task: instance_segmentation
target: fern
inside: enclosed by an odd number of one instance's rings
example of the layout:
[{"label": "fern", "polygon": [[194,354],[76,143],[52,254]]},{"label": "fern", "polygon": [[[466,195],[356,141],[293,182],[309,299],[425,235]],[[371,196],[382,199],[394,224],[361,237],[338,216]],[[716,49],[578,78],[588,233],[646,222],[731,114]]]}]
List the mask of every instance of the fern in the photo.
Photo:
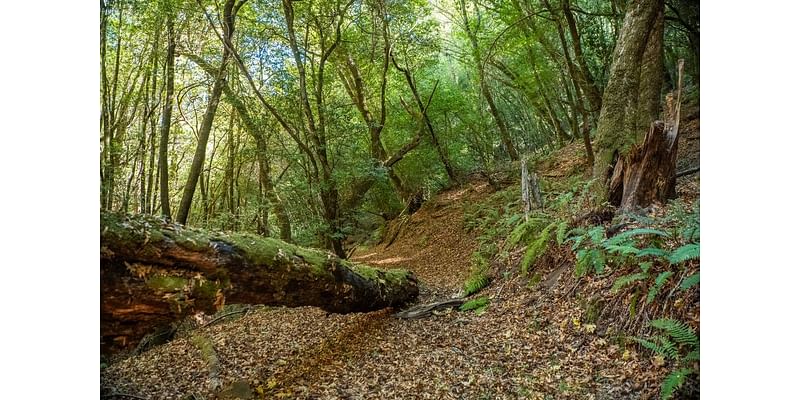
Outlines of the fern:
[{"label": "fern", "polygon": [[660,319],[651,321],[651,325],[656,328],[663,330],[678,343],[692,346],[696,348],[699,344],[699,339],[693,329],[684,323],[671,319]]},{"label": "fern", "polygon": [[505,245],[505,248],[509,249],[521,242],[527,242],[535,232],[540,230],[540,228],[543,224],[543,220],[539,218],[532,218],[520,224],[515,227],[509,235]]},{"label": "fern", "polygon": [[656,336],[652,338],[656,341],[651,341],[639,338],[632,338],[644,347],[666,358],[676,359],[680,356],[677,347],[667,338],[663,336]]},{"label": "fern", "polygon": [[635,257],[641,257],[652,256],[664,258],[668,257],[669,252],[660,248],[654,247],[650,247],[639,250]]},{"label": "fern", "polygon": [[466,302],[459,307],[459,311],[467,311],[474,310],[478,314],[482,313],[488,306],[489,302],[488,298],[484,296],[471,300]]},{"label": "fern", "polygon": [[611,289],[612,293],[616,293],[622,288],[632,283],[643,280],[647,279],[649,276],[649,274],[642,272],[640,273],[630,274],[619,278],[615,281]]},{"label": "fern", "polygon": [[559,246],[563,245],[565,241],[568,227],[568,223],[566,221],[562,221],[557,227],[556,240]]},{"label": "fern", "polygon": [[669,257],[670,264],[676,264],[692,259],[700,259],[700,245],[696,243],[693,243],[682,246],[671,253]]},{"label": "fern", "polygon": [[521,265],[521,270],[523,274],[527,274],[529,268],[532,264],[546,249],[551,237],[551,230],[558,225],[554,222],[543,229],[542,231],[535,241],[529,245],[523,258]]},{"label": "fern", "polygon": [[623,255],[633,254],[637,254],[641,251],[634,246],[626,245],[605,244],[603,247],[608,251],[612,253],[615,253]]},{"label": "fern", "polygon": [[482,271],[478,271],[480,272],[473,273],[470,277],[465,283],[464,290],[464,296],[468,296],[476,293],[487,286],[490,281],[488,277]]},{"label": "fern", "polygon": [[692,275],[684,279],[680,286],[681,290],[687,290],[694,286],[699,284],[700,282],[700,274],[699,272],[697,273]]},{"label": "fern", "polygon": [[665,283],[666,283],[667,279],[671,277],[675,273],[672,271],[664,271],[657,276],[654,283],[650,288],[648,292],[648,295],[646,299],[646,304],[650,304],[655,298],[658,294]]},{"label": "fern", "polygon": [[661,391],[661,400],[667,400],[671,398],[677,389],[679,389],[685,382],[686,377],[694,371],[688,368],[682,368],[673,371],[666,377],[662,384]]},{"label": "fern", "polygon": [[668,233],[661,230],[646,228],[638,228],[636,229],[629,230],[616,235],[608,240],[608,244],[618,244],[626,240],[635,236],[644,235],[655,235],[664,237],[669,236]]}]

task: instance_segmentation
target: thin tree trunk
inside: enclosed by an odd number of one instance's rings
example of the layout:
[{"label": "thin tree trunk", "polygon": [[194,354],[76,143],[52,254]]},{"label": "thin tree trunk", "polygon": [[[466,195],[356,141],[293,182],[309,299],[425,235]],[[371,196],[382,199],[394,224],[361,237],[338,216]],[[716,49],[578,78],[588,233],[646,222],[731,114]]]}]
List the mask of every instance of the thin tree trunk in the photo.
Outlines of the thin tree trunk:
[{"label": "thin tree trunk", "polygon": [[[229,46],[224,44],[221,64],[210,94],[209,102],[198,133],[198,142],[180,204],[176,221],[185,225],[187,222],[195,190],[202,171],[205,160],[206,148],[224,84],[226,68],[230,55]],[[223,39],[226,43],[230,43],[234,32],[235,14],[234,10],[235,0],[227,0],[224,7],[223,26]]]},{"label": "thin tree trunk", "polygon": [[172,10],[167,10],[167,28],[168,44],[166,62],[166,91],[165,100],[160,123],[159,165],[160,194],[161,214],[168,221],[172,220],[170,204],[168,157],[169,137],[169,133],[171,125],[174,96],[174,79],[175,73],[174,69],[176,40],[175,37],[173,15]]}]

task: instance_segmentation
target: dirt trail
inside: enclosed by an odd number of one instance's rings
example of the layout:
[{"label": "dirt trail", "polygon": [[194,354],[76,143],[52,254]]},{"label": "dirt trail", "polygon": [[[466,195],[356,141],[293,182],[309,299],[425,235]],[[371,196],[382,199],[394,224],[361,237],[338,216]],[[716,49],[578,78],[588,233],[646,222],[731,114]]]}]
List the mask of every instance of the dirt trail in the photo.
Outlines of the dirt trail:
[{"label": "dirt trail", "polygon": [[[316,308],[258,308],[237,321],[204,328],[201,333],[213,343],[223,386],[240,383],[238,397],[229,390],[218,398],[273,398],[356,399],[607,399],[646,398],[655,394],[660,372],[644,359],[583,328],[579,322],[582,311],[576,301],[543,301],[516,278],[488,287],[481,294],[493,299],[485,314],[449,310],[421,320],[400,320],[392,317],[392,310],[344,315],[328,314]],[[477,246],[475,239],[463,230],[463,207],[491,194],[486,183],[471,183],[464,187],[443,192],[412,216],[391,246],[380,245],[357,253],[354,259],[382,267],[405,267],[413,270],[424,284],[420,301],[451,297],[459,291],[470,270],[470,256]],[[153,399],[182,399],[191,394],[211,399],[219,389],[212,387],[207,360],[189,339],[178,339],[143,354],[113,364],[101,373],[101,384],[110,390]],[[550,290],[560,298],[567,298],[568,287],[555,286]]]}]

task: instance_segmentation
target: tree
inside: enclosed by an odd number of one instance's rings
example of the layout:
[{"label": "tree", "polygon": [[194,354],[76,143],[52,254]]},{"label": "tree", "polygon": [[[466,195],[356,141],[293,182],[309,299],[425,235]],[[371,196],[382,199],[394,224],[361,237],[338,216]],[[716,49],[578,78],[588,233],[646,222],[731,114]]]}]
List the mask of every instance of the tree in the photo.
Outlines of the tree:
[{"label": "tree", "polygon": [[624,23],[614,51],[614,58],[607,87],[604,92],[597,130],[595,146],[596,154],[593,171],[599,200],[603,201],[609,199],[608,186],[613,167],[618,159],[626,156],[634,144],[639,142],[644,137],[651,122],[657,119],[660,106],[660,96],[663,79],[663,31],[664,5],[663,0],[634,0],[629,4]]},{"label": "tree", "polygon": [[223,47],[222,60],[210,94],[208,104],[198,135],[198,142],[180,204],[176,221],[185,225],[188,219],[195,190],[204,164],[208,140],[221,95],[225,79],[226,67],[231,55],[230,48],[232,48],[232,37],[234,33],[236,14],[246,0],[227,0],[224,5],[222,27]]},{"label": "tree", "polygon": [[413,273],[403,270],[383,271],[337,258],[326,252],[299,247],[278,240],[250,234],[214,233],[199,229],[187,228],[143,215],[133,217],[101,211],[100,238],[101,279],[102,283],[101,336],[109,338],[124,335],[133,343],[154,327],[172,322],[197,311],[211,313],[224,302],[294,306],[318,306],[330,312],[342,313],[373,310],[402,305],[414,300],[418,294],[417,281]]}]

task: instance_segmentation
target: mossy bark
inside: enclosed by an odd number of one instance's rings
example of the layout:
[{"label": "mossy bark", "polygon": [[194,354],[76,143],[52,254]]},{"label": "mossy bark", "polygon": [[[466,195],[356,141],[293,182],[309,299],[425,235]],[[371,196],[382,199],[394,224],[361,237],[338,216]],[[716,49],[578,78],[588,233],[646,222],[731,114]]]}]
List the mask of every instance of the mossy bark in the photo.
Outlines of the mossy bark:
[{"label": "mossy bark", "polygon": [[374,310],[409,303],[419,294],[414,274],[405,270],[384,271],[340,259],[327,252],[300,247],[272,238],[267,238],[247,233],[219,233],[187,228],[148,216],[131,216],[101,212],[100,234],[101,286],[101,335],[107,347],[129,347],[156,326],[168,324],[196,311],[211,313],[226,302],[294,306],[316,306],[331,312],[341,313]]},{"label": "mossy bark", "polygon": [[663,0],[635,0],[630,2],[614,52],[614,57],[607,86],[603,94],[602,107],[598,121],[595,145],[595,159],[593,173],[596,183],[596,191],[600,201],[608,200],[608,185],[616,159],[626,156],[634,144],[642,140],[658,111],[663,73],[663,32],[664,4]]}]

